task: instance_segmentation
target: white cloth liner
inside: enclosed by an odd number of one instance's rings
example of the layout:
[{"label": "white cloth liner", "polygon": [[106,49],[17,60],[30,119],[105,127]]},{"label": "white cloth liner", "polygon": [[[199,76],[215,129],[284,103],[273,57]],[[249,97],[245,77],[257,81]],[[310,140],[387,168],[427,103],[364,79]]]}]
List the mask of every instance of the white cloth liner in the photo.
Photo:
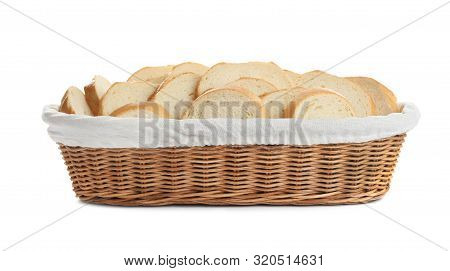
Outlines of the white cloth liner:
[{"label": "white cloth liner", "polygon": [[107,116],[94,117],[77,115],[72,115],[58,112],[58,105],[49,105],[44,108],[42,118],[49,125],[48,130],[49,135],[55,142],[70,146],[76,146],[98,148],[150,148],[219,145],[251,145],[255,144],[270,145],[304,145],[346,143],[359,143],[389,137],[407,132],[416,126],[420,117],[419,109],[414,105],[409,103],[399,104],[403,108],[401,113],[394,113],[387,116],[373,116],[362,118],[353,118],[334,120],[265,119],[208,119],[204,120],[196,119],[179,120],[171,119],[154,119],[118,118]]}]

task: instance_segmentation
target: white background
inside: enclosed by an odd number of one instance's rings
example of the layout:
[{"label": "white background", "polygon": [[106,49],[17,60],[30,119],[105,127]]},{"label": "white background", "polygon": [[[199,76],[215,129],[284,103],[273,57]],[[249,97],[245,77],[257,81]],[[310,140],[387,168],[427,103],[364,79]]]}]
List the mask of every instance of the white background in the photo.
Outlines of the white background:
[{"label": "white background", "polygon": [[[410,1],[234,1],[177,1],[169,0],[147,1],[21,1],[5,0],[8,4],[126,70],[132,72],[145,65],[160,65],[194,61],[210,65],[220,61],[274,61],[285,68],[300,72],[316,69],[326,70],[376,41],[380,42],[333,68],[330,72],[341,76],[366,75],[376,78],[394,90],[401,101],[412,101],[421,109],[422,117],[418,127],[408,134],[389,194],[383,199],[369,205],[322,207],[190,207],[128,208],[88,205],[55,223],[51,223],[83,205],[74,195],[68,175],[56,145],[47,135],[45,125],[41,120],[41,110],[45,104],[57,103],[68,86],[73,85],[80,87],[89,82],[94,74],[101,74],[114,81],[126,80],[129,74],[0,3],[0,145],[0,249],[0,270],[100,270],[169,270],[169,268],[125,267],[122,257],[151,257],[159,254],[175,256],[239,256],[250,260],[239,267],[207,268],[198,267],[178,268],[174,270],[283,270],[289,267],[254,267],[250,264],[253,254],[324,254],[324,265],[310,270],[449,270],[450,226],[449,212],[450,94],[450,4],[382,40],[386,36],[443,4],[446,0]],[[37,231],[34,235],[11,247],[10,246]]]}]

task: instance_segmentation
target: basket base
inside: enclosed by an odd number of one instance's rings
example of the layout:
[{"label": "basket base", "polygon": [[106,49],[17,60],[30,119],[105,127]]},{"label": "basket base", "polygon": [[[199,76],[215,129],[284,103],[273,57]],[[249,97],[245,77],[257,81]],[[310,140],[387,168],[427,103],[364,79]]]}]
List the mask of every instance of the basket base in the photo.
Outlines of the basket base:
[{"label": "basket base", "polygon": [[367,196],[363,198],[350,201],[346,199],[340,201],[326,200],[321,199],[293,201],[293,200],[280,201],[274,200],[276,201],[265,200],[260,202],[256,201],[246,200],[239,201],[239,200],[224,201],[218,200],[204,201],[177,201],[169,200],[163,201],[149,200],[145,200],[141,203],[133,201],[123,201],[119,199],[115,199],[93,198],[89,199],[78,197],[82,202],[92,204],[116,206],[137,207],[142,207],[175,206],[196,206],[200,205],[211,206],[314,206],[325,205],[329,206],[336,205],[342,205],[363,204],[373,202],[382,199],[388,190],[380,192],[379,195]]},{"label": "basket base", "polygon": [[380,199],[388,191],[390,182],[405,135],[403,134],[380,140],[351,144],[334,144],[307,146],[275,145],[219,146],[147,149],[135,149],[131,148],[111,149],[60,146],[61,151],[69,172],[76,195],[83,201],[89,203],[126,206],[200,205],[328,205],[365,203]]}]

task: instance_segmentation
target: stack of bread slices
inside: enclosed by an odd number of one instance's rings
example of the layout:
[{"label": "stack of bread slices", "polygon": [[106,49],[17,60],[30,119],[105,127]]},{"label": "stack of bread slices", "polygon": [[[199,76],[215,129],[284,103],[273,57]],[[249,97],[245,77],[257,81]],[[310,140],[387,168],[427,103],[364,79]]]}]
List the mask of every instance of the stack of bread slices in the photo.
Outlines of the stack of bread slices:
[{"label": "stack of bread slices", "polygon": [[190,118],[289,118],[318,119],[335,119],[353,117],[363,117],[375,115],[386,115],[399,111],[394,93],[371,77],[339,77],[320,71],[313,71],[300,74],[283,69],[271,62],[225,63],[219,63],[211,67],[196,63],[187,62],[175,65],[142,68],[130,76],[126,82],[117,82],[112,84],[102,76],[95,76],[90,84],[84,87],[84,92],[73,86],[66,91],[61,102],[60,111],[69,114],[97,116],[161,118],[185,119]]}]

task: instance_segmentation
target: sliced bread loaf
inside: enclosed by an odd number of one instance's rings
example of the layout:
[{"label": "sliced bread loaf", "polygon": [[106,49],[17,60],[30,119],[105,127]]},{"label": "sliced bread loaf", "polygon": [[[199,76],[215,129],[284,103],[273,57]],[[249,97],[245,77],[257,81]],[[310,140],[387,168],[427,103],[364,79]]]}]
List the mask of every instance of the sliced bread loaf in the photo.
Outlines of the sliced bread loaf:
[{"label": "sliced bread loaf", "polygon": [[91,110],[87,102],[86,101],[85,96],[81,90],[73,86],[72,86],[67,89],[67,90],[64,95],[64,97],[59,109],[60,112],[63,112],[68,114],[85,115],[91,116],[93,115]]},{"label": "sliced bread loaf", "polygon": [[184,113],[190,106],[192,102],[195,98],[195,93],[200,77],[198,74],[188,72],[180,74],[174,77],[169,78],[163,82],[155,93],[150,99],[151,100],[165,108],[170,115],[178,119],[182,117]]},{"label": "sliced bread loaf", "polygon": [[99,106],[99,115],[109,115],[117,109],[127,104],[143,102],[147,101],[149,97],[153,94],[156,89],[156,85],[146,82],[135,82],[131,83],[123,82],[118,82],[111,85],[111,86],[105,94],[100,101]]},{"label": "sliced bread loaf", "polygon": [[308,119],[335,119],[346,118],[355,116],[353,108],[349,101],[341,95],[335,92],[322,89],[310,89],[303,92],[301,96],[290,104],[286,117]]},{"label": "sliced bread loaf", "polygon": [[196,74],[202,76],[209,68],[206,66],[198,63],[188,62],[184,62],[173,67],[173,69],[170,74],[170,77],[174,77],[183,73],[187,73],[188,72]]},{"label": "sliced bread loaf", "polygon": [[351,104],[355,111],[356,116],[361,117],[375,115],[375,106],[373,101],[371,97],[362,87],[355,83],[347,79],[331,75],[321,71],[313,71],[303,74],[299,79],[297,85],[306,88],[323,88],[332,90],[337,92],[344,96]]},{"label": "sliced bread loaf", "polygon": [[237,118],[242,119],[263,117],[264,115],[260,98],[249,91],[242,89],[221,88],[223,89],[215,89],[207,92],[200,96],[193,102],[191,107],[184,113],[184,118],[197,118],[201,119],[208,118]]},{"label": "sliced bread loaf", "polygon": [[202,76],[197,89],[197,95],[200,95],[211,89],[219,88],[223,87],[229,83],[237,80],[243,77],[251,77],[265,80],[273,85],[278,89],[283,89],[290,88],[291,84],[289,79],[282,69],[275,64],[270,62],[250,62],[246,63],[220,63],[213,66]]},{"label": "sliced bread loaf", "polygon": [[170,114],[162,107],[158,104],[153,102],[143,102],[139,103],[134,103],[128,104],[117,109],[111,113],[111,116],[125,118],[170,118]]},{"label": "sliced bread loaf", "polygon": [[277,88],[273,85],[265,80],[256,78],[247,77],[243,77],[235,81],[229,83],[225,85],[225,88],[242,88],[247,90],[251,92],[257,96],[262,96],[272,92],[277,91]]},{"label": "sliced bread loaf", "polygon": [[273,92],[262,97],[262,103],[265,110],[266,116],[268,118],[284,118],[291,102],[299,98],[306,90],[306,89],[299,87],[295,87],[295,88]]},{"label": "sliced bread loaf", "polygon": [[86,100],[92,111],[93,115],[98,115],[99,111],[99,103],[101,99],[111,85],[111,83],[105,78],[99,75],[96,75],[92,80],[92,82],[84,87],[85,94]]},{"label": "sliced bread loaf", "polygon": [[372,98],[375,104],[376,112],[377,115],[387,115],[396,112],[400,112],[397,103],[397,99],[392,91],[390,90],[382,84],[375,80],[371,78],[365,77],[346,77],[350,80],[355,83],[356,83],[366,90]]},{"label": "sliced bread loaf", "polygon": [[164,81],[171,72],[173,68],[172,64],[167,66],[166,66],[144,67],[137,71],[128,78],[127,82],[133,82],[146,81],[150,82],[154,84],[159,84]]}]

